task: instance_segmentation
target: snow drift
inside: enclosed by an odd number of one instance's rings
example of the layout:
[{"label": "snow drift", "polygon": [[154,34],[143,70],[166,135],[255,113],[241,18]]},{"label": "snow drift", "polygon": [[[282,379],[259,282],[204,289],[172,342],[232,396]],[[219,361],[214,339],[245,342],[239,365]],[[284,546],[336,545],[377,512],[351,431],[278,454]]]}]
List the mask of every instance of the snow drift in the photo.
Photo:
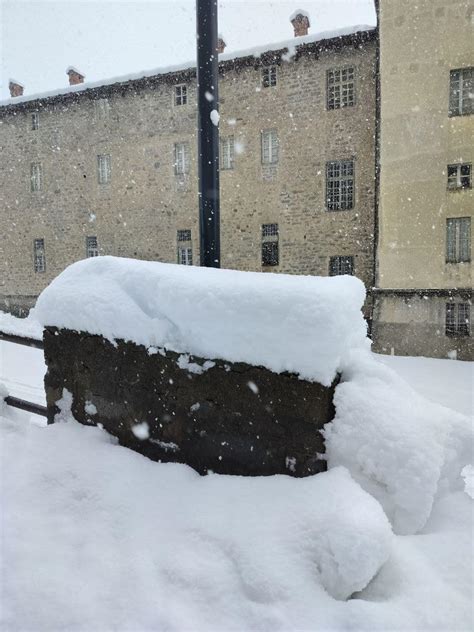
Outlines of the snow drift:
[{"label": "snow drift", "polygon": [[363,283],[354,277],[344,276],[330,278],[221,270],[133,260],[106,256],[73,263],[45,289],[38,299],[35,314],[41,324],[102,335],[109,340],[120,339],[147,346],[162,347],[173,351],[189,353],[208,359],[221,359],[265,367],[277,373],[285,371],[293,372],[305,379],[318,381],[327,387],[331,384],[348,350],[367,347],[366,326],[360,311],[365,297]]}]

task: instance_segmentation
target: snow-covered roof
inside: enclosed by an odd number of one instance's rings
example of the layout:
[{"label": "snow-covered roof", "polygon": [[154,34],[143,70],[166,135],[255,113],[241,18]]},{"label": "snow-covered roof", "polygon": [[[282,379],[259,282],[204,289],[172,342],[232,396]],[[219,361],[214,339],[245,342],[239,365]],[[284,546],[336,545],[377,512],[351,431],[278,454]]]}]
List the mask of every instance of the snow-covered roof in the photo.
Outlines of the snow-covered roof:
[{"label": "snow-covered roof", "polygon": [[[310,34],[306,36],[299,37],[242,50],[232,51],[219,55],[219,63],[230,62],[252,56],[257,58],[272,51],[287,50],[289,56],[293,55],[300,46],[338,39],[364,33],[375,32],[376,28],[370,25],[355,25],[333,30]],[[86,82],[73,86],[67,86],[54,90],[28,95],[10,98],[0,101],[0,107],[12,106],[17,104],[69,94],[132,81],[192,70],[196,67],[196,60],[192,60],[183,63],[141,71],[94,82]],[[79,74],[84,75],[72,67],[67,70],[73,70]]]}]

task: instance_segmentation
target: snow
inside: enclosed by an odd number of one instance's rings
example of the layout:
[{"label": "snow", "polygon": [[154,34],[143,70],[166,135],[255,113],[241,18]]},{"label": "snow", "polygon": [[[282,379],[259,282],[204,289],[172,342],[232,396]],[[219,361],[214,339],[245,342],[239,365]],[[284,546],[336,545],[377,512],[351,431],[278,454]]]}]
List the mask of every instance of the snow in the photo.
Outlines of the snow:
[{"label": "snow", "polygon": [[310,16],[308,12],[304,10],[300,9],[297,9],[290,15],[289,20],[291,22],[299,15],[301,15],[310,19]]},{"label": "snow", "polygon": [[[5,99],[0,101],[0,107],[73,93],[115,84],[121,84],[146,78],[148,78],[195,69],[195,61],[187,61],[182,63],[146,70],[139,71],[109,78],[109,79],[91,82],[85,82],[80,84],[19,97]],[[270,50],[281,50],[287,48],[291,53],[287,60],[294,54],[295,48],[301,45],[338,38],[362,32],[375,30],[373,25],[352,25],[308,35],[283,41],[256,46],[219,55],[219,62],[232,61],[239,58],[251,56],[259,57]]]},{"label": "snow", "polygon": [[353,277],[319,277],[245,272],[150,262],[104,256],[85,260],[72,264],[55,279],[38,298],[35,314],[43,326],[54,326],[101,335],[110,340],[121,339],[150,347],[161,347],[181,353],[188,353],[210,360],[221,359],[265,367],[277,373],[287,371],[296,373],[301,377],[330,386],[348,349],[367,347],[366,327],[360,311],[366,292],[361,281]]},{"label": "snow", "polygon": [[219,123],[220,117],[219,112],[215,109],[213,109],[210,114],[210,118],[213,125],[217,127]]},{"label": "snow", "polygon": [[35,316],[35,310],[32,309],[27,318],[19,319],[8,313],[0,311],[0,332],[41,340],[43,337],[43,327],[40,325]]}]

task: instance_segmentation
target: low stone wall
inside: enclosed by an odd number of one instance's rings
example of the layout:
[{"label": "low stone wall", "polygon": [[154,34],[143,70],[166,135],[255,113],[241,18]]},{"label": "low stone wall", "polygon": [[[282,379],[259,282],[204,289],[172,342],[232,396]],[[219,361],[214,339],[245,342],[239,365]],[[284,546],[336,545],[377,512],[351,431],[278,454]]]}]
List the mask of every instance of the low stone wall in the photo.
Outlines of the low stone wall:
[{"label": "low stone wall", "polygon": [[290,474],[296,476],[310,475],[326,469],[326,462],[318,456],[325,450],[320,430],[334,415],[333,398],[335,383],[329,388],[299,379],[292,374],[276,374],[264,368],[221,361],[211,362],[168,351],[151,349],[118,340],[116,346],[101,337],[48,327],[44,334],[44,351],[48,370],[45,379],[49,423],[53,422],[58,410],[56,403],[62,396],[64,388],[72,394],[72,413],[79,422],[90,425],[100,424],[122,444],[143,454],[154,460],[186,463],[202,474],[210,471],[227,474],[252,475]]}]

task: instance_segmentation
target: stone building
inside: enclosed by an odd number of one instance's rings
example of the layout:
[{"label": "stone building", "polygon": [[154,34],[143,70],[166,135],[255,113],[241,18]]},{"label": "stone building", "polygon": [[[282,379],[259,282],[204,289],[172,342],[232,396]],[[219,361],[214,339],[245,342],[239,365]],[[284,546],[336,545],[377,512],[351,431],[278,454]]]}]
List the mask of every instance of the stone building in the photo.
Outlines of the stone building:
[{"label": "stone building", "polygon": [[474,198],[472,186],[472,166],[474,162],[474,60],[473,32],[474,2],[467,0],[379,0],[380,74],[380,178],[379,189],[376,304],[374,316],[374,332],[377,350],[390,353],[474,359],[474,347],[470,333],[473,276],[471,235],[474,210]]},{"label": "stone building", "polygon": [[[199,263],[196,145],[196,70],[189,64],[170,70],[153,72],[98,84],[87,84],[78,69],[68,68],[71,87],[54,93],[27,97],[19,95],[0,104],[0,117],[0,309],[27,310],[44,287],[71,262],[89,256],[105,254],[187,264]],[[374,284],[375,130],[375,85],[376,29],[360,27],[330,34],[307,35],[306,15],[292,17],[297,39],[273,47],[220,57],[221,249],[222,267],[304,274],[357,274],[370,289]]]}]

